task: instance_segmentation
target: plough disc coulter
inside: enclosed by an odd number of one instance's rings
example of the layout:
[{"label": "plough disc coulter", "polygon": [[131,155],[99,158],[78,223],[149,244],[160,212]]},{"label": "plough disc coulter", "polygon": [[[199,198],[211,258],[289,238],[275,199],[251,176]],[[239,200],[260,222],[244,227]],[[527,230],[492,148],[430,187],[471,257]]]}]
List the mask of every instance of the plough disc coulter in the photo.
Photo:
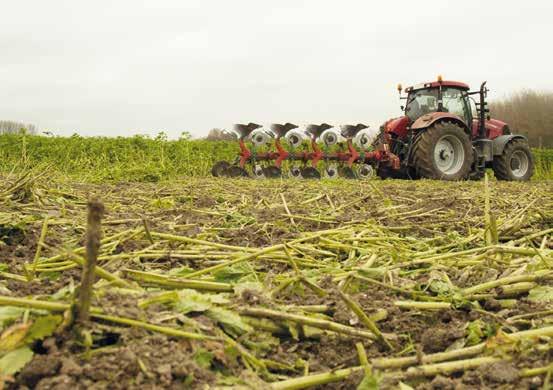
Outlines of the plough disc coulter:
[{"label": "plough disc coulter", "polygon": [[340,130],[336,130],[333,126],[326,123],[309,125],[302,129],[293,123],[273,124],[267,129],[255,123],[234,125],[234,130],[238,137],[240,151],[234,163],[219,161],[212,168],[213,176],[269,178],[277,178],[283,176],[308,179],[333,178],[339,177],[368,179],[374,175],[377,164],[399,165],[399,160],[382,145],[372,145],[368,126],[362,124],[342,126]]}]

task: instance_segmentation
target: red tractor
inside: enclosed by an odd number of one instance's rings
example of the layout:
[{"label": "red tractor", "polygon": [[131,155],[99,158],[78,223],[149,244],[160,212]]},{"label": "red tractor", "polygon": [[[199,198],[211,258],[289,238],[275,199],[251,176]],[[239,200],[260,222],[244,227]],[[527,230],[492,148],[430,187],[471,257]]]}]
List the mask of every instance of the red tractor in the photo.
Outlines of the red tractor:
[{"label": "red tractor", "polygon": [[303,131],[291,123],[272,125],[269,132],[256,123],[235,125],[235,130],[239,137],[240,153],[233,164],[223,161],[216,163],[212,169],[213,176],[250,176],[268,178],[281,177],[284,161],[289,168],[290,176],[315,179],[320,177],[369,178],[375,170],[381,178],[424,178],[446,180],[478,179],[483,177],[486,168],[492,168],[498,180],[525,181],[531,178],[534,168],[532,154],[524,136],[511,134],[508,124],[489,117],[486,100],[488,90],[484,81],[478,91],[470,91],[468,84],[452,81],[444,81],[438,76],[438,80],[406,88],[407,96],[401,96],[402,88],[398,87],[401,98],[406,100],[403,116],[388,121],[383,124],[376,139],[371,146],[367,126],[362,124],[342,126],[342,131],[336,131],[330,124],[310,125]]},{"label": "red tractor", "polygon": [[[416,85],[405,89],[407,96],[401,98],[407,100],[402,109],[406,115],[388,121],[383,124],[378,138],[374,144],[375,149],[383,148],[387,149],[401,160],[400,169],[395,169],[388,164],[377,162],[377,172],[380,177],[404,177],[449,180],[478,179],[482,177],[486,168],[492,168],[498,180],[522,181],[529,180],[533,173],[533,158],[525,136],[512,134],[506,123],[489,117],[486,99],[488,90],[484,81],[479,90],[470,92],[468,84],[452,81],[443,81],[439,76],[437,81]],[[474,94],[478,97],[477,102],[473,98]],[[401,84],[398,88],[401,96]]]}]

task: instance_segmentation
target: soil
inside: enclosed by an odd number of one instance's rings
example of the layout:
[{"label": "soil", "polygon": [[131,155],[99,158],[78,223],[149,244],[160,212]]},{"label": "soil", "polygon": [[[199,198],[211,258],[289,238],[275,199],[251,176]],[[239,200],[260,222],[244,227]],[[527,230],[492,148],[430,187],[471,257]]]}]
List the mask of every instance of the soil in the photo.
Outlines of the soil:
[{"label": "soil", "polygon": [[[233,312],[246,307],[281,309],[324,304],[325,310],[316,316],[362,330],[364,325],[337,292],[347,282],[347,293],[369,317],[384,310],[387,315],[375,324],[395,348],[391,352],[380,343],[324,331],[308,333],[288,321],[281,324],[280,331],[273,334],[258,329],[246,334],[224,325],[206,310],[178,312],[167,300],[144,306],[143,301],[168,291],[159,286],[135,292],[98,281],[92,304],[106,314],[210,336],[213,340],[190,340],[98,320],[86,324],[94,344],[88,349],[68,330],[31,343],[34,357],[17,375],[6,380],[7,388],[66,389],[202,388],[218,386],[268,388],[270,382],[311,373],[327,372],[360,365],[355,343],[362,342],[368,358],[419,356],[468,345],[469,324],[483,323],[478,342],[492,339],[498,329],[508,332],[549,325],[552,316],[508,323],[510,317],[552,309],[552,303],[530,301],[526,292],[519,295],[515,306],[503,307],[496,291],[490,291],[474,306],[435,310],[399,309],[397,300],[457,301],[458,297],[432,287],[436,279],[459,290],[508,275],[534,259],[530,257],[489,257],[480,262],[468,256],[446,260],[412,263],[423,251],[435,256],[439,248],[483,232],[485,222],[482,195],[483,182],[446,183],[427,181],[311,182],[271,180],[267,181],[193,179],[160,185],[143,183],[93,184],[35,181],[24,195],[0,203],[0,294],[13,297],[70,302],[81,277],[81,268],[67,262],[66,250],[78,251],[85,241],[87,199],[93,194],[103,200],[107,211],[103,223],[103,237],[128,232],[116,241],[103,246],[99,263],[108,272],[121,276],[124,268],[184,278],[187,272],[217,265],[248,253],[156,238],[159,233],[249,248],[261,248],[287,242],[309,233],[341,228],[352,228],[350,238],[335,232],[326,241],[313,241],[291,247],[303,277],[322,290],[323,294],[297,280],[273,295],[274,290],[298,273],[282,250],[207,276],[206,280],[239,285],[249,283],[237,293],[221,293],[215,305]],[[515,389],[541,386],[544,376],[521,378],[520,369],[545,366],[553,359],[546,342],[521,345],[517,351],[504,351],[511,360],[456,373],[405,381],[415,389]],[[492,210],[498,222],[500,244],[553,227],[553,187],[550,183],[492,183],[491,188]],[[353,389],[364,378],[362,369],[341,382],[322,385],[316,388]],[[538,236],[524,245],[553,250],[553,240]],[[352,244],[358,234],[377,235],[384,231],[388,238],[374,244],[369,240]],[[36,256],[44,217],[50,218],[44,244]],[[480,237],[472,242],[452,246],[459,251],[485,245]],[[257,369],[248,354],[266,362],[268,371]],[[381,388],[394,388],[398,383],[397,378],[386,377]],[[378,284],[351,277],[361,267],[366,278],[377,280]],[[31,281],[19,280],[32,273],[35,257],[40,267]],[[153,236],[154,245],[144,234],[144,220]],[[291,216],[285,211],[280,194],[284,194]],[[222,334],[238,343],[238,348],[224,341]],[[57,255],[50,271],[42,266]],[[311,314],[290,309],[292,313]]]}]

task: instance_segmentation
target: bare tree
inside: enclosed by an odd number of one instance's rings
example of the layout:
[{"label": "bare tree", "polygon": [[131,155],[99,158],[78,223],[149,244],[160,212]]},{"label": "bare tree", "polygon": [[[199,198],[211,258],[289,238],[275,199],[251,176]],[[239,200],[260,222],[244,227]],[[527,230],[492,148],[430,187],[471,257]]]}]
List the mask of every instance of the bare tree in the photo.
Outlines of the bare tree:
[{"label": "bare tree", "polygon": [[18,122],[13,121],[9,121],[3,120],[5,121],[0,121],[0,134],[17,134],[23,132],[30,134],[37,134],[38,130],[34,124],[26,124]]},{"label": "bare tree", "polygon": [[524,90],[513,94],[503,100],[495,102],[490,102],[490,110],[493,117],[504,121],[508,123],[513,133],[520,133],[528,136],[530,145],[534,147],[553,147],[553,92],[540,92],[529,90]]},{"label": "bare tree", "polygon": [[237,139],[236,135],[233,133],[226,130],[217,128],[212,128],[209,132],[206,138],[206,140],[213,141],[232,141]]}]

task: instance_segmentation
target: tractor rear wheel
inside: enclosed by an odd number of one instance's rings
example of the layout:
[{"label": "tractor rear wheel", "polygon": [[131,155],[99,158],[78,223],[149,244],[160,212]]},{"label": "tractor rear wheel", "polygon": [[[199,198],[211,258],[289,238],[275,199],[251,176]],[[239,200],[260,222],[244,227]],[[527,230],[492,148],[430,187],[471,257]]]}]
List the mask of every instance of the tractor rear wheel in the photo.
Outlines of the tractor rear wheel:
[{"label": "tractor rear wheel", "polygon": [[445,180],[450,181],[463,180],[467,178],[470,171],[473,158],[472,144],[469,137],[459,125],[449,122],[440,122],[428,128],[418,135],[413,144],[412,151],[412,164],[416,171],[417,175],[424,178]]},{"label": "tractor rear wheel", "polygon": [[514,139],[505,146],[502,155],[494,157],[493,164],[493,169],[495,176],[498,180],[517,181],[528,181],[533,174],[534,168],[533,158],[529,147],[526,141],[522,139]]}]

